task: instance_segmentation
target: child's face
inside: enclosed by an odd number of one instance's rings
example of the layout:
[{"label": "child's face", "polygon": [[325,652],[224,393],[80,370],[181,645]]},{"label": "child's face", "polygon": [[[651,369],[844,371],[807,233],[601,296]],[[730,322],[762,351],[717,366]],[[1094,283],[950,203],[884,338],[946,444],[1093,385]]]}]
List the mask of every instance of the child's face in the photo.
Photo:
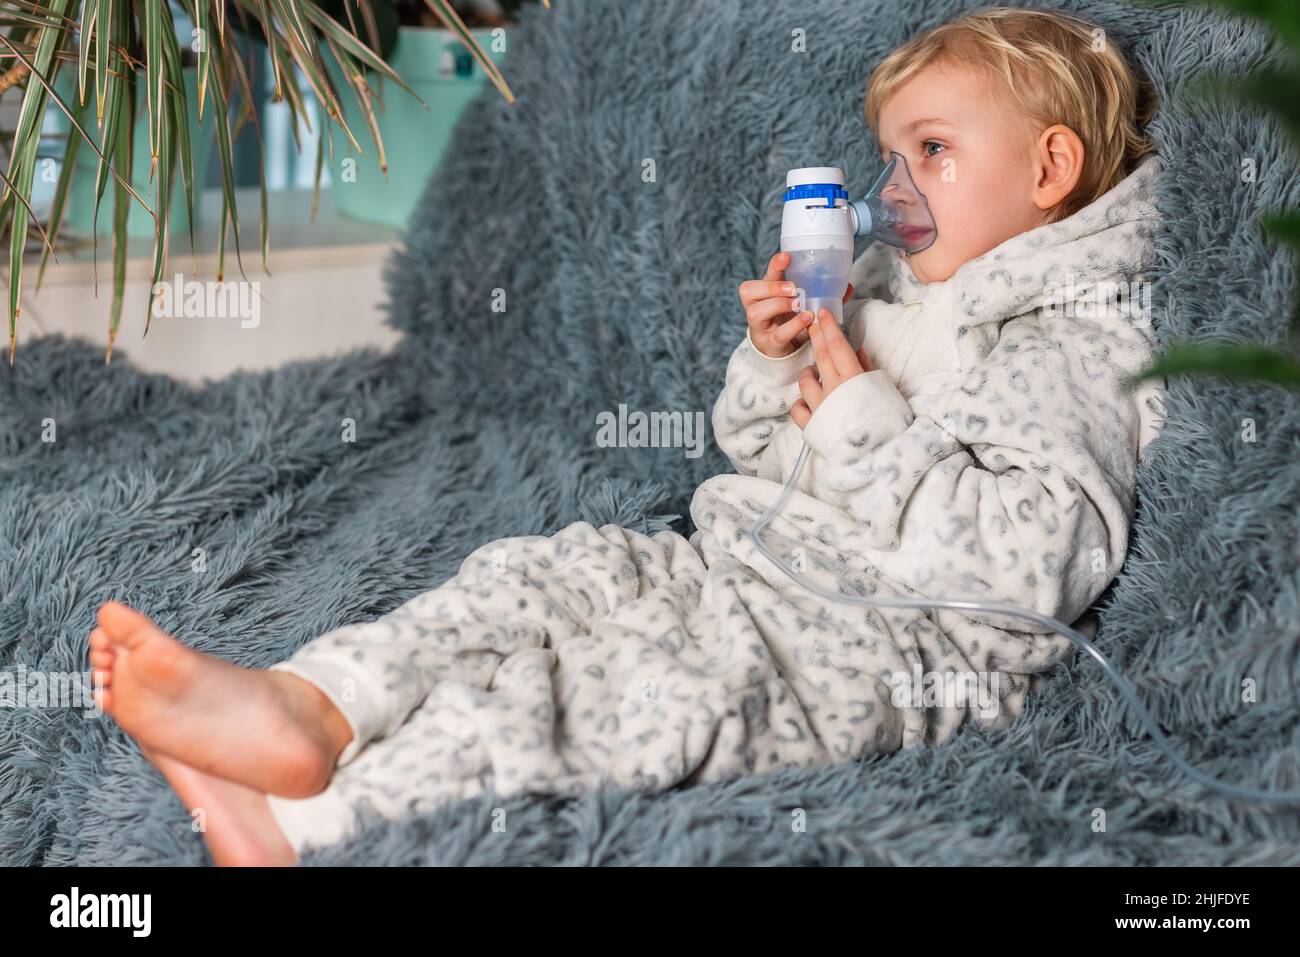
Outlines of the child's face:
[{"label": "child's face", "polygon": [[962,264],[989,251],[1009,238],[1047,222],[1044,210],[1036,204],[1039,162],[1035,141],[1023,118],[1011,115],[987,86],[984,74],[963,66],[934,63],[923,69],[892,93],[881,106],[878,123],[883,160],[891,149],[903,155],[919,191],[926,197],[937,227],[937,237],[928,248],[907,258],[913,272],[922,283],[947,280]]}]

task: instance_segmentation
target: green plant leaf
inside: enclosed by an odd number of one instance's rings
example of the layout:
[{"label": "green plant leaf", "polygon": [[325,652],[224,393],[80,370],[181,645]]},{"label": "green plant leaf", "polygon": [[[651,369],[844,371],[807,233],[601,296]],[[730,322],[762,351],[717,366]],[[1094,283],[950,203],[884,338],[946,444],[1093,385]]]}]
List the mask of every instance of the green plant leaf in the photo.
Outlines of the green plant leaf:
[{"label": "green plant leaf", "polygon": [[1259,219],[1259,223],[1262,230],[1267,234],[1291,248],[1296,255],[1300,257],[1300,210],[1294,209],[1288,209],[1283,211],[1267,213]]},{"label": "green plant leaf", "polygon": [[[170,116],[173,132],[173,141],[177,156],[167,156],[167,162],[179,162],[182,183],[188,216],[190,249],[194,250],[194,226],[195,192],[193,159],[188,116],[189,109],[180,48],[169,21],[163,32],[161,47],[167,83],[164,112]],[[160,193],[159,206],[167,217],[173,191],[168,188]]]},{"label": "green plant leaf", "polygon": [[[113,234],[113,295],[110,310],[110,321],[104,365],[110,364],[113,346],[120,324],[124,298],[128,245],[127,226],[129,206],[121,180],[114,185]],[[128,83],[125,88],[114,131],[116,138],[115,154],[124,158],[127,169],[132,169],[133,139],[136,112],[133,85]]]},{"label": "green plant leaf", "polygon": [[308,4],[307,14],[312,23],[320,29],[322,34],[346,51],[349,55],[386,78],[390,79],[428,108],[411,87],[385,62],[353,34],[315,5]]},{"label": "green plant leaf", "polygon": [[224,249],[225,225],[228,215],[233,227],[237,261],[242,277],[247,280],[243,270],[240,249],[237,204],[235,196],[231,137],[230,133],[226,79],[219,68],[213,75],[214,112],[222,174],[223,203],[221,221],[218,226],[221,232],[220,254],[217,280],[221,281],[224,269]]},{"label": "green plant leaf", "polygon": [[[158,182],[159,194],[158,226],[154,240],[154,264],[150,292],[147,301],[144,336],[149,330],[154,298],[153,292],[163,276],[167,257],[168,229],[172,188],[172,178],[176,158],[175,127],[174,115],[160,101],[159,126]],[[181,113],[181,124],[185,123],[185,115]]]},{"label": "green plant leaf", "polygon": [[[8,38],[0,34],[0,38],[18,58],[27,64],[37,82],[29,82],[24,90],[5,188],[5,197],[12,193],[18,202],[11,203],[9,298],[9,364],[13,364],[19,315],[23,252],[25,248],[30,209],[24,197],[30,196],[40,128],[43,122],[47,97],[51,86],[44,78],[49,75],[55,52],[68,36],[64,30],[48,28],[37,32],[34,57],[27,59]],[[50,10],[53,18],[64,17],[73,0],[53,0]]]},{"label": "green plant leaf", "polygon": [[213,39],[210,34],[211,11],[209,5],[203,0],[194,0],[191,21],[198,35],[196,39],[198,47],[196,51],[197,63],[197,94],[198,98],[197,113],[200,130],[202,127],[206,94],[206,86],[212,58]]},{"label": "green plant leaf", "polygon": [[[39,293],[48,261],[53,252],[53,242],[57,242],[66,202],[74,176],[77,156],[83,138],[69,130],[66,140],[62,162],[60,168],[61,174],[57,182],[50,213],[51,233],[51,246],[43,252],[37,275],[35,289]],[[84,101],[73,106],[79,120],[84,119],[85,106]]]},{"label": "green plant leaf", "polygon": [[345,78],[352,86],[372,139],[376,146],[378,163],[385,178],[387,173],[387,159],[373,106],[370,99],[370,91],[363,72],[354,65],[352,60],[336,46],[327,34],[324,41],[338,61]]},{"label": "green plant leaf", "polygon": [[1198,377],[1214,377],[1232,381],[1255,381],[1271,383],[1300,391],[1300,364],[1295,357],[1283,349],[1252,342],[1243,343],[1218,341],[1184,342],[1172,343],[1153,364],[1127,379],[1130,386],[1152,378],[1181,376]]},{"label": "green plant leaf", "polygon": [[[104,103],[96,105],[106,110],[101,118],[101,140],[103,147],[96,168],[92,214],[92,273],[94,295],[98,297],[98,215],[109,173],[113,171],[111,164],[105,159],[109,151],[116,153],[116,145],[119,141],[119,126],[122,122],[123,101],[134,100],[134,78],[112,73],[107,77]],[[112,27],[114,37],[120,37],[128,27],[123,9],[119,8]],[[114,196],[118,195],[119,190],[115,183]]]},{"label": "green plant leaf", "polygon": [[504,78],[494,62],[481,47],[477,40],[467,28],[453,7],[445,0],[425,0],[426,4],[444,24],[448,29],[452,31],[480,64],[488,77],[511,105],[515,102],[515,98]]},{"label": "green plant leaf", "polygon": [[0,178],[7,186],[5,203],[6,207],[14,198],[26,208],[27,214],[40,233],[44,242],[45,251],[47,255],[53,251],[52,244],[49,236],[32,209],[28,202],[19,191],[13,189],[13,185],[6,175],[0,170]]},{"label": "green plant leaf", "polygon": [[[95,84],[96,94],[96,128],[102,131],[103,125],[105,97],[108,84],[108,71],[110,59],[109,45],[114,34],[113,27],[114,0],[100,0],[104,6],[102,17],[98,22],[96,32]],[[127,0],[116,0],[120,4]]]},{"label": "green plant leaf", "polygon": [[79,106],[85,104],[85,81],[88,70],[90,48],[99,31],[101,7],[102,0],[83,0],[82,13],[79,35],[77,73],[77,102]]}]

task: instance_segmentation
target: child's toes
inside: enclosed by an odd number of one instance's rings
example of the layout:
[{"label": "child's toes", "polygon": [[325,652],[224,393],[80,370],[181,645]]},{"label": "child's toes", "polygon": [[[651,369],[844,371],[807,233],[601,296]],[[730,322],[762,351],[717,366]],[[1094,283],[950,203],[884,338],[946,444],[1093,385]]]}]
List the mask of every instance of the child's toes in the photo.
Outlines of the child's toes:
[{"label": "child's toes", "polygon": [[99,624],[114,643],[129,648],[134,648],[141,642],[158,633],[158,629],[148,617],[120,602],[111,600],[103,603],[98,610],[97,616]]},{"label": "child's toes", "polygon": [[89,645],[92,652],[97,651],[111,651],[113,647],[113,643],[107,632],[101,626],[97,626],[90,632],[89,639]]},{"label": "child's toes", "polygon": [[112,651],[100,651],[92,650],[89,657],[89,661],[92,667],[107,674],[110,673],[116,657]]},{"label": "child's toes", "polygon": [[101,627],[96,627],[89,635],[89,655],[92,659],[97,655],[107,655],[111,658],[114,654],[117,647],[108,634]]},{"label": "child's toes", "polygon": [[100,710],[107,713],[112,713],[113,703],[113,694],[112,689],[106,686],[93,688],[93,699],[96,707]]}]

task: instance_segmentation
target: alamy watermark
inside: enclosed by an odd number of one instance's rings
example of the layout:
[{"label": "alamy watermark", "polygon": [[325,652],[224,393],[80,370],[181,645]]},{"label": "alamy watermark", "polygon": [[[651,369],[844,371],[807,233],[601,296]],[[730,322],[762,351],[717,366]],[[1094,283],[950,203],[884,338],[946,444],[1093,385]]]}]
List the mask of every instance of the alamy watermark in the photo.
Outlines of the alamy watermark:
[{"label": "alamy watermark", "polygon": [[103,672],[50,672],[31,670],[19,663],[15,668],[0,671],[0,708],[57,708],[80,709],[101,713],[94,691],[103,689]]},{"label": "alamy watermark", "polygon": [[1049,316],[1092,318],[1129,318],[1136,317],[1151,318],[1152,284],[1144,280],[1124,281],[1107,280],[1080,282],[1072,275],[1068,275],[1064,284],[1052,284],[1047,287],[1047,297],[1043,304],[1043,310]]},{"label": "alamy watermark", "polygon": [[888,682],[891,687],[891,704],[896,707],[913,709],[944,707],[948,708],[967,707],[974,704],[981,717],[995,718],[1000,712],[1000,673],[996,671],[924,671],[918,662],[910,671],[894,671],[888,675]]},{"label": "alamy watermark", "polygon": [[256,328],[260,323],[260,281],[213,281],[185,280],[182,274],[177,273],[172,280],[160,281],[153,285],[152,314],[154,318],[239,319],[241,328]]},{"label": "alamy watermark", "polygon": [[74,885],[67,894],[56,894],[50,898],[50,926],[54,928],[128,928],[134,937],[148,937],[151,932],[151,893],[82,893],[79,887]]},{"label": "alamy watermark", "polygon": [[595,441],[600,448],[629,447],[633,448],[656,447],[686,448],[685,458],[698,458],[704,451],[705,416],[701,410],[691,413],[659,411],[647,413],[637,410],[628,413],[626,403],[619,403],[618,412],[602,411],[596,415],[597,432]]}]

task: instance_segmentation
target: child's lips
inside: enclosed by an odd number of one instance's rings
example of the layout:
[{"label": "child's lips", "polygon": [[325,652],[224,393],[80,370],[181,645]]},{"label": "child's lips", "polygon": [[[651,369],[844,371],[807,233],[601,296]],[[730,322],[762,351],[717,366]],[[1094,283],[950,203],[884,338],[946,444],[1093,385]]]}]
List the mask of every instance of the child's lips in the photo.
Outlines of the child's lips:
[{"label": "child's lips", "polygon": [[899,231],[900,237],[909,245],[918,245],[930,237],[933,232],[930,228],[922,226],[902,227]]}]

